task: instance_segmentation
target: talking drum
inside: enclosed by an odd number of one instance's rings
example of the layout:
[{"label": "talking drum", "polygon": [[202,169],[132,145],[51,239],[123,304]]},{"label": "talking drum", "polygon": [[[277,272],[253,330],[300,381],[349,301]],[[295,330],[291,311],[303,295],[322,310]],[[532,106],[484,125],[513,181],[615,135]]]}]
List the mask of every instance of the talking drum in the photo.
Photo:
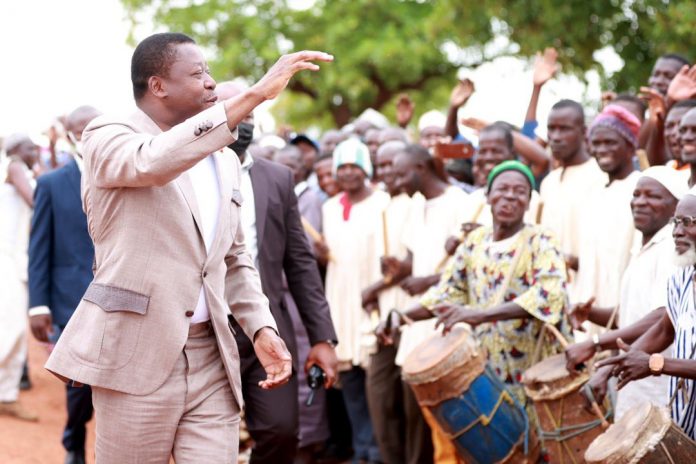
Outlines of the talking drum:
[{"label": "talking drum", "polygon": [[601,427],[602,421],[585,408],[586,400],[580,392],[581,387],[589,380],[589,373],[583,372],[572,376],[566,369],[566,358],[562,353],[547,358],[525,371],[522,380],[526,394],[533,402],[539,423],[539,438],[546,448],[550,462],[578,463],[583,461],[583,456],[589,444],[604,431]]},{"label": "talking drum", "polygon": [[658,407],[649,403],[645,404],[630,410],[624,415],[605,432],[593,441],[584,456],[587,463],[620,464],[676,464],[696,462],[696,443],[692,440],[675,424],[671,421],[668,408]]},{"label": "talking drum", "polygon": [[536,462],[538,450],[535,440],[530,434],[528,419],[524,410],[487,365],[486,353],[477,343],[470,331],[464,327],[456,327],[444,337],[437,332],[415,348],[406,359],[402,371],[403,378],[411,387],[420,405],[428,408],[440,426],[453,442],[460,457],[468,463],[517,463]]}]

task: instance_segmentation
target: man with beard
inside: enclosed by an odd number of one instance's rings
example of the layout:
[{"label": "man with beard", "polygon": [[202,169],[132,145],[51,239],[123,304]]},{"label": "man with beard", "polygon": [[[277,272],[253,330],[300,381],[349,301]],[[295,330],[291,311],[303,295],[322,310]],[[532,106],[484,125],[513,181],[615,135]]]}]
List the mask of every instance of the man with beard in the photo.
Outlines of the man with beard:
[{"label": "man with beard", "polygon": [[[618,380],[619,391],[630,382],[650,376],[669,376],[669,393],[670,397],[679,389],[680,377],[684,380],[683,391],[676,395],[671,412],[673,421],[692,439],[696,439],[696,361],[694,357],[696,350],[696,305],[694,289],[694,281],[696,277],[696,190],[692,189],[677,205],[673,220],[673,236],[675,247],[675,264],[680,268],[668,279],[667,290],[667,310],[661,312],[659,320],[630,345],[618,339],[617,346],[625,352],[597,363],[597,368],[612,367],[612,373]],[[673,344],[673,357],[666,357],[660,353]]]},{"label": "man with beard", "polygon": [[601,114],[596,117],[589,131],[590,150],[601,168],[608,176],[608,183],[601,185],[590,191],[583,192],[587,202],[587,206],[580,219],[580,242],[575,300],[584,302],[594,297],[598,307],[615,307],[619,302],[621,278],[629,260],[631,247],[636,233],[629,205],[639,174],[634,169],[633,160],[637,146],[637,140],[640,124],[637,118],[627,110],[617,105],[611,104],[604,108]]},{"label": "man with beard", "polygon": [[[278,326],[278,332],[288,347],[295,361],[294,369],[307,372],[312,365],[318,365],[326,373],[325,388],[329,388],[335,380],[337,363],[334,349],[336,337],[316,264],[302,227],[294,188],[296,179],[287,168],[261,158],[254,158],[246,151],[253,138],[253,114],[249,114],[238,126],[239,139],[229,146],[239,158],[242,170],[241,193],[244,200],[242,207],[242,223],[247,247],[258,269],[264,294],[268,297],[272,314]],[[241,361],[242,390],[246,405],[245,418],[249,432],[254,441],[251,463],[292,463],[298,446],[298,376],[294,376],[287,384],[270,392],[262,390],[257,381],[263,377],[263,367],[254,352],[251,340],[246,336],[237,323],[232,321]],[[221,99],[233,98],[244,90],[231,83],[221,83],[216,91]],[[297,346],[294,315],[300,317],[298,323],[304,330],[310,346]],[[304,445],[321,442],[305,436],[316,432],[315,427],[305,427],[300,438],[306,438]],[[318,399],[315,412],[320,423],[323,402]]]},{"label": "man with beard", "polygon": [[[663,166],[654,166],[644,171],[638,181],[630,204],[636,229],[642,233],[642,241],[635,243],[630,262],[624,274],[621,285],[621,298],[618,308],[603,308],[587,305],[577,306],[570,316],[571,321],[576,328],[586,319],[603,327],[615,322],[619,329],[599,335],[571,346],[566,351],[569,372],[592,357],[598,351],[617,348],[616,341],[619,337],[630,344],[656,323],[667,304],[667,281],[675,269],[671,257],[674,245],[672,238],[672,226],[669,222],[677,204],[687,192],[688,188],[683,178],[676,170]],[[617,395],[615,418],[619,418],[629,410],[646,402],[651,402],[662,406],[668,403],[668,382],[666,378],[649,378],[628,385]],[[611,375],[611,367],[605,367],[595,373],[590,383],[598,397],[603,398],[606,392],[607,381]],[[671,350],[667,350],[664,355],[670,356]]]},{"label": "man with beard", "polygon": [[[585,140],[586,130],[583,107],[573,100],[561,100],[552,107],[547,124],[548,142],[552,155],[560,166],[550,172],[542,182],[540,187],[541,213],[540,223],[553,231],[558,238],[569,269],[569,279],[573,282],[577,267],[580,243],[580,229],[582,212],[587,206],[584,194],[601,187],[607,180],[607,176],[599,167],[595,158],[591,157],[587,150]],[[572,294],[572,282],[569,289]]]}]

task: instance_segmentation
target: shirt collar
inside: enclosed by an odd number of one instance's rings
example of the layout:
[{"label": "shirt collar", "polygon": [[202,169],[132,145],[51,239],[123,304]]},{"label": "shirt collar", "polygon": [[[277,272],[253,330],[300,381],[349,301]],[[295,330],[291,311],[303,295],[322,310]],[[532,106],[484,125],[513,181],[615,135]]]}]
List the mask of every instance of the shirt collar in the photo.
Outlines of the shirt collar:
[{"label": "shirt collar", "polygon": [[297,197],[299,197],[303,192],[309,188],[309,186],[308,181],[304,180],[294,186],[294,191]]},{"label": "shirt collar", "polygon": [[254,163],[253,157],[251,155],[247,150],[245,153],[244,161],[241,164],[242,171],[245,173],[248,173]]},{"label": "shirt collar", "polygon": [[671,223],[667,223],[664,227],[654,234],[654,236],[644,245],[638,247],[638,253],[641,253],[649,249],[655,245],[667,239],[672,239],[672,231],[673,227]]},{"label": "shirt collar", "polygon": [[77,154],[73,154],[73,159],[74,159],[79,170],[82,175],[84,168],[84,162],[81,156]]}]

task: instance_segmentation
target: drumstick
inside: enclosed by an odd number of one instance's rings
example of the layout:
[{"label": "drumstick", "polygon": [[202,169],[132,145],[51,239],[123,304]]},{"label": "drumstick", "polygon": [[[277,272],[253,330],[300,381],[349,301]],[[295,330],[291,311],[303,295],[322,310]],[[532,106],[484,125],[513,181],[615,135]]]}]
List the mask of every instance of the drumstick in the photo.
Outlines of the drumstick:
[{"label": "drumstick", "polygon": [[563,349],[566,349],[569,345],[566,339],[556,327],[548,323],[545,323],[545,325],[546,329],[552,333],[561,345]]},{"label": "drumstick", "polygon": [[[311,237],[313,241],[321,243],[325,242],[322,236],[312,225],[305,217],[301,216],[301,222],[304,229],[307,234]],[[335,261],[329,252],[328,261]]]},{"label": "drumstick", "polygon": [[542,215],[543,211],[544,203],[540,201],[538,205],[538,207],[536,217],[536,224],[541,224]]},{"label": "drumstick", "polygon": [[475,223],[476,223],[477,220],[483,209],[486,204],[485,202],[480,202],[470,222]]},{"label": "drumstick", "polygon": [[597,402],[593,399],[591,403],[591,406],[593,411],[600,421],[601,422],[601,426],[604,430],[605,429],[609,427],[609,424],[601,410]]},{"label": "drumstick", "polygon": [[386,213],[386,209],[382,211],[382,218],[383,232],[382,236],[383,240],[383,246],[384,256],[389,256],[389,246],[387,220]]}]

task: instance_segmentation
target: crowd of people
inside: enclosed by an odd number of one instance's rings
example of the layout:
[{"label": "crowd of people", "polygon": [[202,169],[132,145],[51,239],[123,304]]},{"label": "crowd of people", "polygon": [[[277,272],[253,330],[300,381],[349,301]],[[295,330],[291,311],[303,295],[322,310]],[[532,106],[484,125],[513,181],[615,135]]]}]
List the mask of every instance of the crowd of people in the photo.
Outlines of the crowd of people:
[{"label": "crowd of people", "polygon": [[[644,402],[666,407],[673,394],[672,419],[691,438],[696,440],[696,301],[692,287],[696,263],[696,67],[676,53],[660,56],[639,95],[605,93],[601,108],[588,108],[568,98],[555,102],[546,121],[537,121],[537,104],[544,85],[558,72],[556,51],[548,48],[535,59],[530,103],[521,125],[458,117],[476,87],[470,79],[454,83],[448,109],[428,111],[414,124],[415,107],[406,94],[397,99],[395,122],[370,109],[346,126],[325,131],[316,139],[300,131],[260,135],[253,122],[252,88],[213,81],[191,40],[179,34],[157,34],[139,44],[131,66],[138,113],[128,123],[108,118],[91,106],[79,106],[50,131],[46,148],[21,133],[5,136],[0,167],[0,296],[0,414],[35,421],[39,414],[18,400],[29,332],[45,344],[59,342],[47,367],[66,381],[68,418],[62,440],[70,463],[84,462],[85,423],[97,412],[97,456],[105,462],[135,462],[144,448],[186,462],[224,462],[236,453],[236,439],[219,416],[218,431],[203,432],[225,456],[188,454],[196,420],[188,412],[213,415],[208,392],[236,368],[242,379],[212,407],[243,413],[254,463],[372,462],[395,463],[463,463],[450,437],[402,378],[402,367],[417,347],[434,334],[466,323],[487,354],[491,368],[536,423],[522,384],[523,374],[539,360],[565,351],[568,371],[574,372],[604,350],[616,350],[597,364],[588,383],[600,403],[608,394],[615,406],[614,421]],[[183,388],[186,399],[170,409],[116,419],[117,411],[143,410],[141,399],[163,394]],[[198,103],[186,99],[190,89],[173,85],[181,62],[202,68]],[[193,382],[193,367],[209,364],[215,346],[224,362],[206,374],[205,387]],[[269,75],[260,81],[268,99],[281,90]],[[253,305],[267,302],[271,313],[252,317]],[[548,327],[572,344],[566,348],[546,332]],[[462,125],[477,132],[475,141],[460,135]],[[281,374],[291,354],[293,376]],[[302,57],[306,69],[321,56]],[[219,335],[223,329],[234,334],[229,344]],[[535,129],[546,123],[545,140]],[[162,337],[155,345],[144,333]],[[239,369],[224,360],[239,358]],[[152,60],[157,54],[178,60]],[[185,377],[185,388],[171,379]],[[176,219],[175,207],[188,214]]]}]

